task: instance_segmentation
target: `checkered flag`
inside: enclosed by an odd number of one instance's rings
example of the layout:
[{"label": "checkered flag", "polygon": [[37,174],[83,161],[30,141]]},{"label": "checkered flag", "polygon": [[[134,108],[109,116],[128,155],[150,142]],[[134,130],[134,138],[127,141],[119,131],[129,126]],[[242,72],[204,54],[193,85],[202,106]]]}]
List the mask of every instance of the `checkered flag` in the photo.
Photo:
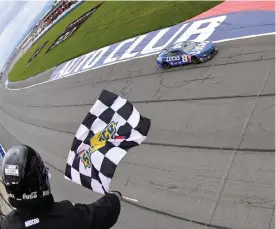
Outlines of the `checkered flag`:
[{"label": "checkered flag", "polygon": [[103,91],[81,124],[74,138],[69,154],[65,171],[65,178],[79,184],[96,192],[104,194],[109,192],[110,183],[114,175],[116,168],[129,149],[139,145],[146,139],[151,124],[150,119],[143,117],[129,101],[109,91],[103,90]]}]

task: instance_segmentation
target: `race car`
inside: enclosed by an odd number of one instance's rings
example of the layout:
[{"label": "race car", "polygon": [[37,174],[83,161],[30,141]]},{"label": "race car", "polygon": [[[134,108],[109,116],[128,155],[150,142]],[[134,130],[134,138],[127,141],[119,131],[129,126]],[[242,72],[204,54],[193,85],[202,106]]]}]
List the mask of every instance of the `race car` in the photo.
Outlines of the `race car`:
[{"label": "race car", "polygon": [[167,69],[173,66],[177,66],[185,64],[189,64],[191,63],[196,64],[204,62],[211,59],[217,54],[218,50],[211,41],[196,42],[194,41],[183,41],[185,42],[180,42],[173,45],[161,51],[158,55],[156,59],[157,65],[163,68]]}]

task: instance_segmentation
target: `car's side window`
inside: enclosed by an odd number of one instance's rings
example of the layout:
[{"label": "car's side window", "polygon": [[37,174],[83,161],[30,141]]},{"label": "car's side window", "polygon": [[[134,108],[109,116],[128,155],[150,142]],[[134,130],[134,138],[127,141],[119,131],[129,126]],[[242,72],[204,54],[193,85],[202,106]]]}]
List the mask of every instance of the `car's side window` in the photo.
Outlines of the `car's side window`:
[{"label": "car's side window", "polygon": [[173,51],[169,52],[166,54],[166,57],[174,56],[175,54],[174,55]]},{"label": "car's side window", "polygon": [[173,52],[173,55],[181,55],[182,54],[179,50],[175,50],[171,52]]}]

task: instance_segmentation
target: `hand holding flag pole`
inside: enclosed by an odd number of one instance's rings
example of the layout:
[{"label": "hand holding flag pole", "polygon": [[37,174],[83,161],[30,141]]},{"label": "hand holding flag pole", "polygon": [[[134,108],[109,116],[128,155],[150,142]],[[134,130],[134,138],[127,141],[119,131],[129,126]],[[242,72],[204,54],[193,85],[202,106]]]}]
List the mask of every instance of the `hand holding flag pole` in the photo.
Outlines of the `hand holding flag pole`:
[{"label": "hand holding flag pole", "polygon": [[[146,138],[150,128],[151,123],[150,119],[143,117],[133,105],[127,100],[117,95],[106,90],[103,90],[99,97],[86,116],[75,135],[68,157],[65,172],[65,178],[72,181],[97,193],[105,194],[109,192],[109,187],[117,166],[130,148],[141,145]],[[137,200],[122,196],[123,201],[138,202]]]}]

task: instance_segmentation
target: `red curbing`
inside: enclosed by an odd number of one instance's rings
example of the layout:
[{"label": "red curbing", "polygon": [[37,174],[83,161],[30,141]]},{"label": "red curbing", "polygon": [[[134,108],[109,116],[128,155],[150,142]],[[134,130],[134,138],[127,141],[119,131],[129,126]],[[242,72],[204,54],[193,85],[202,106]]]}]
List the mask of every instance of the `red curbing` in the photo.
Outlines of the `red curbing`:
[{"label": "red curbing", "polygon": [[243,11],[251,11],[256,10],[261,11],[259,10],[270,11],[276,11],[275,8],[275,1],[263,1],[259,0],[249,1],[229,0],[225,0],[224,2],[203,13],[185,21],[197,20],[210,17],[219,15],[226,14]]}]

